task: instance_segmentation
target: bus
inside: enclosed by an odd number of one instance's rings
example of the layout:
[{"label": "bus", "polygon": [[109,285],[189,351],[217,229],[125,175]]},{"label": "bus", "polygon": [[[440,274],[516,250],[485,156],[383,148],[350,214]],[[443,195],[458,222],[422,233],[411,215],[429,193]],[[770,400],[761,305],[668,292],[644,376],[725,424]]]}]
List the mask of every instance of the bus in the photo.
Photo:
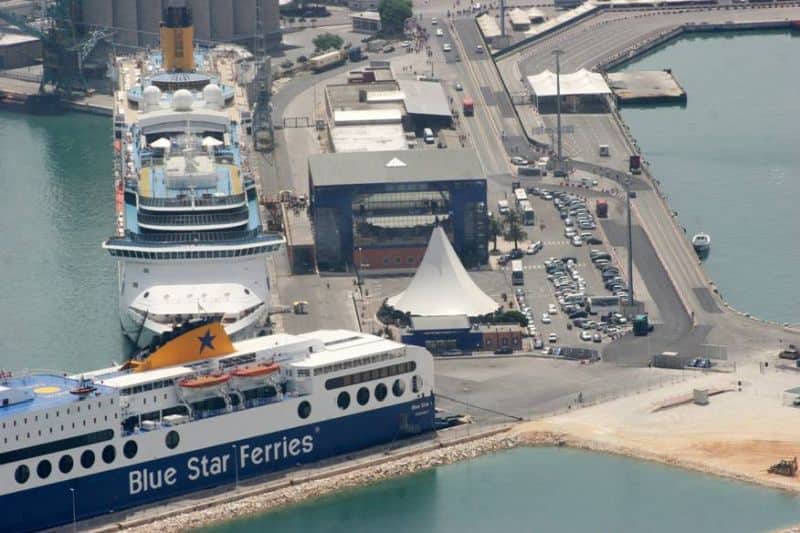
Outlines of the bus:
[{"label": "bus", "polygon": [[523,264],[521,260],[512,260],[512,285],[524,285]]},{"label": "bus", "polygon": [[535,217],[533,208],[528,200],[523,200],[525,201],[520,202],[520,210],[522,214],[523,225],[533,225],[535,222]]},{"label": "bus", "polygon": [[514,193],[517,205],[520,206],[521,202],[526,201],[528,200],[528,196],[524,188],[516,188],[515,190],[514,188]]}]

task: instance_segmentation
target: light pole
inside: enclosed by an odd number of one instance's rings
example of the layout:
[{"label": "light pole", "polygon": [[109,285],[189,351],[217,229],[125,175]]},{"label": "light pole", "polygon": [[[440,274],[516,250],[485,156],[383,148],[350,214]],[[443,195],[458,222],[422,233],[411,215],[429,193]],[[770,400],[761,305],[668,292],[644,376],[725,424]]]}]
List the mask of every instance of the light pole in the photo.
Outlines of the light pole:
[{"label": "light pole", "polygon": [[556,56],[556,78],[557,100],[556,104],[557,120],[557,168],[561,171],[562,153],[562,142],[561,119],[561,105],[560,82],[560,57],[564,52],[560,49],[552,50],[552,54]]},{"label": "light pole", "polygon": [[630,303],[632,306],[634,302],[633,266],[632,234],[631,213],[631,189],[630,176],[628,176],[625,181],[626,187],[627,220],[628,240],[628,279]]},{"label": "light pole", "polygon": [[77,532],[77,525],[76,502],[76,497],[74,488],[70,487],[69,489],[71,494],[72,509],[73,525],[73,532]]},{"label": "light pole", "polygon": [[234,451],[235,478],[235,487],[237,491],[239,487],[239,479],[238,456],[238,446],[235,444],[233,444],[232,447]]}]

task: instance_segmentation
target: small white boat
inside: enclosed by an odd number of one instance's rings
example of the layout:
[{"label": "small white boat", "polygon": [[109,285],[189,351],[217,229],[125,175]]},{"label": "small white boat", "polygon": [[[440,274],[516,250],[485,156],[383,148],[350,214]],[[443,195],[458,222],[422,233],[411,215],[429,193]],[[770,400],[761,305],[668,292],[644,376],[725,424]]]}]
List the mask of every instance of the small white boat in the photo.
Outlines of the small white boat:
[{"label": "small white boat", "polygon": [[709,235],[704,233],[698,233],[692,237],[692,244],[695,250],[699,254],[706,254],[710,251],[711,239]]}]

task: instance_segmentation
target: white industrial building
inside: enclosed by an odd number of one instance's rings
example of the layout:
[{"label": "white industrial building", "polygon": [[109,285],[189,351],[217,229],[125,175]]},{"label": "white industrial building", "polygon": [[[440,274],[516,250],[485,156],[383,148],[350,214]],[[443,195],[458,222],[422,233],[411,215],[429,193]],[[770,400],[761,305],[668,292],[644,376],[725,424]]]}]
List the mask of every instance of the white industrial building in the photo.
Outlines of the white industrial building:
[{"label": "white industrial building", "polygon": [[582,69],[576,72],[568,74],[561,74],[558,81],[556,74],[548,70],[532,76],[528,76],[527,80],[534,96],[534,102],[540,113],[556,113],[557,96],[559,91],[557,80],[560,84],[561,106],[561,112],[567,113],[590,112],[605,112],[609,110],[611,90],[601,74]]}]

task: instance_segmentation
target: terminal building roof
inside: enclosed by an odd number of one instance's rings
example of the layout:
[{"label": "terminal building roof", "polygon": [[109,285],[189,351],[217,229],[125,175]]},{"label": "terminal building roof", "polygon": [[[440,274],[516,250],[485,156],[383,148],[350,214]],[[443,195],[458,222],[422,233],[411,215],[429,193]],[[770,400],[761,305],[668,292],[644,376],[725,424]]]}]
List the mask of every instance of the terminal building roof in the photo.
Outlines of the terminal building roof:
[{"label": "terminal building roof", "polygon": [[[577,95],[595,95],[610,94],[611,90],[601,74],[582,69],[572,74],[560,74],[560,92],[562,96]],[[539,74],[527,77],[528,82],[537,97],[548,97],[557,95],[556,74],[549,70],[545,70]]]},{"label": "terminal building roof", "polygon": [[309,175],[315,187],[407,182],[450,181],[485,179],[477,153],[472,149],[419,149],[417,150],[337,153],[313,155],[309,159]]},{"label": "terminal building roof", "polygon": [[451,117],[452,115],[447,96],[441,83],[437,82],[410,80],[399,80],[398,84],[405,97],[405,106],[407,113],[421,115]]}]

